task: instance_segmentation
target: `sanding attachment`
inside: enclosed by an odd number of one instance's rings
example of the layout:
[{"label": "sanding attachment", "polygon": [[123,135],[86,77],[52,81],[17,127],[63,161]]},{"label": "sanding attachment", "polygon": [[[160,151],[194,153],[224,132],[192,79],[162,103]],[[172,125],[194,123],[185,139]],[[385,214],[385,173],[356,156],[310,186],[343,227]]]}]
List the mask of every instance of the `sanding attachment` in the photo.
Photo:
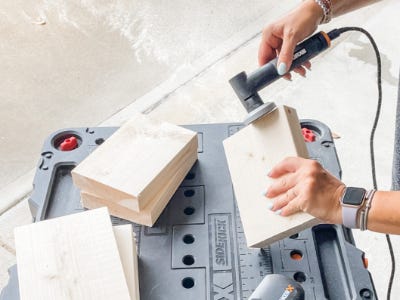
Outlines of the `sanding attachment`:
[{"label": "sanding attachment", "polygon": [[245,120],[243,121],[245,125],[248,125],[261,117],[273,111],[277,108],[274,102],[267,102],[260,106],[255,109],[249,113]]}]

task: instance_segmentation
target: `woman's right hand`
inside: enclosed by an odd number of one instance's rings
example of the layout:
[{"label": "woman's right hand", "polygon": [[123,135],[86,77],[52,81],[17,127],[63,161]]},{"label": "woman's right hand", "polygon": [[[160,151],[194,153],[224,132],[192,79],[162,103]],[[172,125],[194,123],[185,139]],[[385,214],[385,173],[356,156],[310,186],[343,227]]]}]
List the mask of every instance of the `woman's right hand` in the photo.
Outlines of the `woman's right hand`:
[{"label": "woman's right hand", "polygon": [[[286,74],[285,78],[290,79],[291,75],[287,72],[290,68],[292,62],[294,50],[297,44],[313,33],[317,28],[323,17],[323,12],[320,6],[313,0],[306,0],[288,14],[276,21],[270,24],[263,30],[261,43],[259,47],[258,59],[260,67],[261,66],[278,56],[278,61],[277,65],[279,74],[282,75]],[[306,70],[302,67],[294,68],[294,71],[305,77]],[[308,62],[303,65],[308,68],[312,65]]]}]

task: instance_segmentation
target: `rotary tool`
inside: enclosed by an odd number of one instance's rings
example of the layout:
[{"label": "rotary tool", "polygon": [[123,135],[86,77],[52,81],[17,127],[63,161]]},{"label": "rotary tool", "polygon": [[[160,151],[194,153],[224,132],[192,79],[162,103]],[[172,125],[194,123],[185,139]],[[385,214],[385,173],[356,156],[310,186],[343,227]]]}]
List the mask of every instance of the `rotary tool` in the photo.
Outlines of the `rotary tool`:
[{"label": "rotary tool", "polygon": [[[229,80],[232,87],[247,111],[248,115],[244,122],[247,125],[261,117],[273,111],[276,107],[275,103],[271,102],[264,103],[257,92],[283,76],[279,75],[277,69],[277,64],[278,58],[275,58],[252,73],[248,77],[245,71],[238,74]],[[296,46],[293,57],[293,61],[289,72],[318,55],[326,49],[330,47],[331,41],[339,36],[342,32],[338,29],[335,29],[327,33],[320,31],[302,42]]]}]

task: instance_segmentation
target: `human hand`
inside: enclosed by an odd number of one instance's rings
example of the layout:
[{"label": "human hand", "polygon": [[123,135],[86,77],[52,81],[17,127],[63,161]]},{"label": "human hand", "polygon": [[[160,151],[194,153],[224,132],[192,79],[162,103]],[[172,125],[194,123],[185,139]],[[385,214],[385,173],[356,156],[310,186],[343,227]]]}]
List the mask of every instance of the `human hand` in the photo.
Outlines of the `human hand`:
[{"label": "human hand", "polygon": [[[278,55],[279,55],[277,66],[278,70],[278,73],[288,79],[291,79],[291,74],[286,72],[290,69],[292,63],[294,50],[297,44],[315,31],[323,18],[323,12],[320,6],[313,0],[306,0],[291,12],[278,20],[270,24],[263,30],[261,43],[259,47],[258,57],[259,65],[261,66],[273,59]],[[303,66],[299,66],[293,70],[303,76],[307,73]],[[311,65],[310,62],[307,62],[303,65],[310,70]]]},{"label": "human hand", "polygon": [[294,213],[301,211],[307,212],[317,218],[329,223],[338,224],[342,224],[342,216],[340,198],[345,187],[343,183],[323,168],[317,161],[296,157],[289,157],[276,165],[270,172],[268,176],[273,179],[272,184],[267,188],[266,197],[270,198],[273,202],[271,210],[280,212],[279,214],[283,216],[288,216]]}]

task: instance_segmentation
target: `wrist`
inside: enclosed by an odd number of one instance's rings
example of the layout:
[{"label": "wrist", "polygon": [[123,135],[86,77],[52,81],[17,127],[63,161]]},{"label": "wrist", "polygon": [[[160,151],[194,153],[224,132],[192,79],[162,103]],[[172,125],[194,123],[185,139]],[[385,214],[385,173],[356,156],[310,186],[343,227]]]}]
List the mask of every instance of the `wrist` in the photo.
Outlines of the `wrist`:
[{"label": "wrist", "polygon": [[314,0],[320,7],[323,12],[323,18],[320,22],[320,24],[325,24],[329,22],[331,22],[330,21],[332,17],[332,1],[330,0]]},{"label": "wrist", "polygon": [[358,222],[360,230],[363,231],[367,230],[368,224],[369,211],[370,211],[372,203],[373,198],[376,191],[377,190],[373,189],[368,191],[365,197],[365,201],[366,200],[359,214],[358,219],[359,220]]},{"label": "wrist", "polygon": [[341,201],[342,198],[346,188],[347,187],[343,184],[336,189],[336,190],[333,196],[335,205],[334,210],[335,214],[334,218],[335,218],[333,223],[336,224],[343,224],[342,208]]},{"label": "wrist", "polygon": [[320,25],[324,18],[325,17],[324,12],[320,5],[314,0],[305,0],[302,5],[307,12],[309,12],[309,18],[312,18],[316,27],[319,25]]},{"label": "wrist", "polygon": [[342,224],[349,228],[358,228],[362,230],[362,231],[367,229],[369,211],[371,207],[372,200],[374,196],[375,191],[374,189],[367,191],[366,189],[358,187],[345,187],[342,195],[340,200],[342,209]]}]

